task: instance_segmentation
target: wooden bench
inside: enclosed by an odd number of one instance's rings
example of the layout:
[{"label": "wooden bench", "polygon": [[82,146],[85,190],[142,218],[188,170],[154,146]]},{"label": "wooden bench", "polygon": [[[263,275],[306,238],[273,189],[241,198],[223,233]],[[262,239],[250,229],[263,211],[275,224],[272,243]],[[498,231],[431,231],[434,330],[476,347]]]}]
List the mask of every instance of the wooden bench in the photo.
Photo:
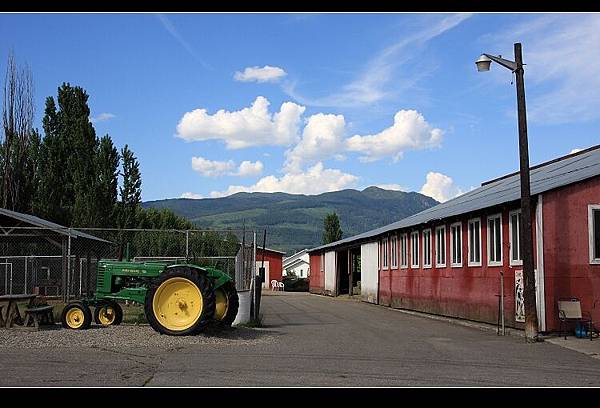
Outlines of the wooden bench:
[{"label": "wooden bench", "polygon": [[52,325],[55,323],[53,313],[53,306],[49,305],[43,305],[39,306],[29,307],[25,309],[25,317],[24,326],[29,326],[34,325],[37,329],[41,325],[47,324],[48,325]]},{"label": "wooden bench", "polygon": [[[560,324],[560,331],[563,332],[563,324],[570,322],[578,322],[587,326],[590,338],[592,341],[593,331],[593,321],[589,313],[582,313],[580,301],[578,298],[570,297],[572,298],[559,298],[558,303],[558,308]],[[567,333],[565,330],[565,341],[567,338]]]}]

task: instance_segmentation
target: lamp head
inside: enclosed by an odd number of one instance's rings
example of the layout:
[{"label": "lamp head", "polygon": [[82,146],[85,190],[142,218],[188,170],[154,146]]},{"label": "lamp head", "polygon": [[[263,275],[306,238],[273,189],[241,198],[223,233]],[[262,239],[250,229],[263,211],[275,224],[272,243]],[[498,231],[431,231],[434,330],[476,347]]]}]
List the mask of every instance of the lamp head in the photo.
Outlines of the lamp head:
[{"label": "lamp head", "polygon": [[483,54],[482,54],[476,62],[477,68],[479,72],[489,71],[490,69],[490,65],[492,61],[490,58]]}]

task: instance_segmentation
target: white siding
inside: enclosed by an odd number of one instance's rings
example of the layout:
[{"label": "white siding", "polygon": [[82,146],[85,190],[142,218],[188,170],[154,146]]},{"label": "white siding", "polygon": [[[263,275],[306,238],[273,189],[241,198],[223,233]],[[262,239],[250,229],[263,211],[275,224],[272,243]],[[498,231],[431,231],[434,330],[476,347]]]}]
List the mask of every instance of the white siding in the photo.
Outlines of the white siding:
[{"label": "white siding", "polygon": [[325,253],[325,269],[324,273],[325,275],[325,286],[324,290],[330,294],[335,296],[336,282],[336,251],[330,251]]},{"label": "white siding", "polygon": [[378,242],[374,242],[361,245],[361,296],[362,300],[371,303],[378,304],[378,280],[379,276],[378,269]]}]

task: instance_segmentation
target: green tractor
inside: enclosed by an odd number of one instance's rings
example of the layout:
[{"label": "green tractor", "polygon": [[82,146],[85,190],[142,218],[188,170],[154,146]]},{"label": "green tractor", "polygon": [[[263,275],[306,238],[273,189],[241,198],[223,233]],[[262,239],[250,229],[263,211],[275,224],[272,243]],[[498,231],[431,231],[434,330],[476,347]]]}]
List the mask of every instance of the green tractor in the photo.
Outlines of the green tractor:
[{"label": "green tractor", "polygon": [[218,269],[196,265],[185,260],[169,262],[139,262],[100,260],[98,264],[96,289],[93,297],[70,302],[64,308],[61,318],[63,327],[71,329],[88,329],[92,321],[92,314],[90,306],[94,307],[94,322],[103,325],[117,325],[121,323],[123,316],[122,308],[117,301],[131,301],[144,305],[145,315],[150,325],[161,334],[176,335],[195,335],[212,323],[223,326],[231,326],[236,317],[239,306],[238,296],[233,280],[226,274]]}]

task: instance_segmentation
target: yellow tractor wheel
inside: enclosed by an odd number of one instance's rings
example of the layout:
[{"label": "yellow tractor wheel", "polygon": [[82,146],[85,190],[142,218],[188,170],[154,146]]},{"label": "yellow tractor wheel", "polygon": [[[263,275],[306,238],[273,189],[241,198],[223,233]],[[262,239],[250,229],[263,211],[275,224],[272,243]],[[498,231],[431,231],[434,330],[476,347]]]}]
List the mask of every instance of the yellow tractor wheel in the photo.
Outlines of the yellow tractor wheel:
[{"label": "yellow tractor wheel", "polygon": [[106,326],[113,325],[119,325],[122,321],[123,315],[123,311],[121,307],[118,303],[111,301],[103,301],[96,306],[94,313],[94,321],[98,324]]},{"label": "yellow tractor wheel", "polygon": [[151,326],[159,333],[173,335],[186,335],[195,334],[202,330],[211,320],[215,311],[215,297],[210,280],[200,272],[186,267],[175,267],[164,272],[152,283],[146,295],[145,306],[146,317]]},{"label": "yellow tractor wheel", "polygon": [[90,307],[85,304],[81,302],[72,302],[67,304],[63,310],[61,317],[62,326],[69,329],[79,330],[83,330],[89,328],[91,324],[92,318]]},{"label": "yellow tractor wheel", "polygon": [[218,324],[226,326],[231,326],[237,315],[239,307],[239,298],[233,282],[229,281],[215,290],[216,305],[214,318]]}]

